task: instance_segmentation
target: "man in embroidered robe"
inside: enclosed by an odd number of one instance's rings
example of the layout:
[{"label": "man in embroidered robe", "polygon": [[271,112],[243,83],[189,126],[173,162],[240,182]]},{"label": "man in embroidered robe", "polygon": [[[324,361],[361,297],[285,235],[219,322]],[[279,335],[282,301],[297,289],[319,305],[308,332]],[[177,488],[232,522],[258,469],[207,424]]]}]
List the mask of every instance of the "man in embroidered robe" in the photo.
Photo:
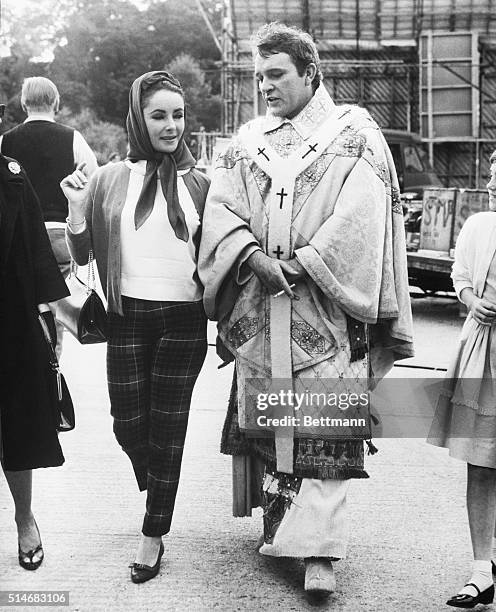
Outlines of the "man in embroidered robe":
[{"label": "man in embroidered robe", "polygon": [[[331,560],[345,557],[347,541],[346,496],[350,478],[365,478],[363,437],[340,436],[330,426],[304,427],[295,419],[283,428],[275,427],[271,438],[245,436],[256,418],[256,407],[247,398],[261,379],[266,381],[265,392],[275,388],[280,380],[291,380],[292,389],[303,391],[309,379],[320,389],[368,390],[371,372],[380,379],[397,359],[412,356],[412,332],[403,223],[397,180],[391,155],[378,126],[363,108],[335,105],[322,84],[318,52],[309,35],[281,24],[268,24],[257,33],[254,50],[256,76],[267,107],[267,115],[248,122],[218,158],[205,210],[198,271],[205,286],[204,301],[208,317],[218,321],[219,353],[227,361],[231,354],[236,360],[236,376],[223,435],[222,451],[234,455],[235,481],[241,465],[253,467],[257,460],[265,465],[261,501],[264,508],[264,542],[259,551],[266,555],[306,558],[305,589],[332,593],[335,583]],[[248,490],[255,479],[253,468],[235,488]],[[245,514],[250,514],[252,500],[248,500]],[[251,458],[240,464],[239,457],[245,455]]]}]

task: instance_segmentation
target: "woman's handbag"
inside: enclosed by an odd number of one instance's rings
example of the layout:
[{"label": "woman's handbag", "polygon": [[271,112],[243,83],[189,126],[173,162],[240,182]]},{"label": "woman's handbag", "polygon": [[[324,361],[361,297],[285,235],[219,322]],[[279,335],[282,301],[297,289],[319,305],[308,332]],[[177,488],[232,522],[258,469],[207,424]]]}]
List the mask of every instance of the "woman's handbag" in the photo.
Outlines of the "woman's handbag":
[{"label": "woman's handbag", "polygon": [[48,349],[50,368],[53,374],[50,378],[51,393],[54,399],[56,419],[58,423],[56,427],[57,431],[62,432],[71,431],[75,426],[75,416],[73,404],[71,396],[64,377],[60,371],[58,360],[51,339],[47,324],[40,314],[38,317]]},{"label": "woman's handbag", "polygon": [[87,284],[77,277],[77,266],[71,261],[71,271],[66,283],[70,291],[71,295],[58,301],[56,317],[81,344],[90,344],[106,342],[107,314],[103,302],[95,290],[95,276],[92,250],[90,250],[88,260],[88,273]]}]

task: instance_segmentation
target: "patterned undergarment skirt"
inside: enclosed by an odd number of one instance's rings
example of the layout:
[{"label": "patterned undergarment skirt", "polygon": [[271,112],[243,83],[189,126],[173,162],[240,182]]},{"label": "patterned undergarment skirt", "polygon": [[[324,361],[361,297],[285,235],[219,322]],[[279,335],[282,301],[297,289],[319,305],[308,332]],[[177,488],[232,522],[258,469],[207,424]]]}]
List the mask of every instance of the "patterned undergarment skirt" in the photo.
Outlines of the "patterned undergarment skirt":
[{"label": "patterned undergarment skirt", "polygon": [[272,474],[268,472],[264,476],[262,499],[264,515],[264,543],[259,550],[261,554],[279,557],[330,557],[336,559],[345,558],[349,533],[346,506],[346,496],[349,486],[350,480],[323,480],[295,477],[280,473]]}]

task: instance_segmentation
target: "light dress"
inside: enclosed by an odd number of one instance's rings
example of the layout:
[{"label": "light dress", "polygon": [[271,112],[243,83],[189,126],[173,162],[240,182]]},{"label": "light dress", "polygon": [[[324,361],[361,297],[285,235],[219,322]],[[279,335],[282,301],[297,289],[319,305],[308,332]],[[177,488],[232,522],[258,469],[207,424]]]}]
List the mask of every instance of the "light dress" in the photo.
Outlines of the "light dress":
[{"label": "light dress", "polygon": [[[496,469],[496,323],[490,326],[478,324],[470,315],[463,329],[457,352],[448,370],[444,392],[439,399],[430,433],[427,441],[437,446],[448,448],[450,456],[474,465]],[[482,297],[496,304],[496,254],[489,267]]]}]

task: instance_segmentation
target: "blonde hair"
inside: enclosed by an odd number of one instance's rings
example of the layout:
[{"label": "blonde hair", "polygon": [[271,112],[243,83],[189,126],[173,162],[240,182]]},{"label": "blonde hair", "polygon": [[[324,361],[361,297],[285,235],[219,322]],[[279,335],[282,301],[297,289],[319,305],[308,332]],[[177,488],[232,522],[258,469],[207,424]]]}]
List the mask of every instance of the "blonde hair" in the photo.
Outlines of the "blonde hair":
[{"label": "blonde hair", "polygon": [[60,98],[58,90],[55,84],[50,79],[39,76],[26,78],[23,83],[21,93],[21,103],[24,109],[27,109],[42,112],[58,111]]}]

